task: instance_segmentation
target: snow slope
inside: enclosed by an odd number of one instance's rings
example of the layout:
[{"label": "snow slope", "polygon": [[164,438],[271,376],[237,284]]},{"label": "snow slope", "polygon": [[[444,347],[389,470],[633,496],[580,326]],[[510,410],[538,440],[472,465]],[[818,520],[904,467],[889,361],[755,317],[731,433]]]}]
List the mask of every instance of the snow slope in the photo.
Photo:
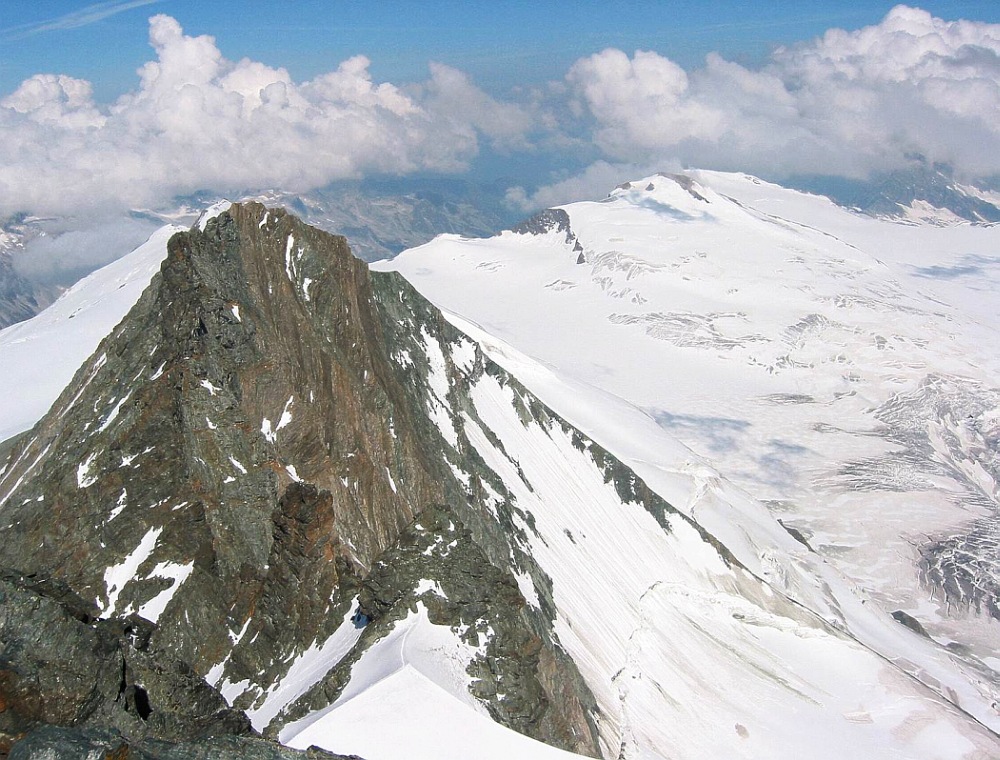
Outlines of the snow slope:
[{"label": "snow slope", "polygon": [[48,409],[71,379],[84,360],[90,356],[101,341],[133,306],[166,256],[166,243],[173,234],[184,228],[168,224],[155,232],[148,241],[129,254],[81,280],[68,290],[53,304],[34,318],[0,331],[0,399],[0,442],[31,428]]},{"label": "snow slope", "polygon": [[[923,680],[959,686],[982,706],[975,713],[996,726],[998,621],[988,615],[996,581],[1000,228],[965,224],[945,228],[871,220],[836,207],[828,200],[791,191],[742,175],[695,172],[680,177],[653,176],[617,189],[605,202],[566,205],[570,232],[504,233],[487,241],[445,236],[374,267],[397,270],[477,336],[492,355],[557,411],[617,455],[715,535],[749,566],[887,657],[921,662],[909,671],[918,675],[928,662],[935,672]],[[922,621],[940,643],[963,655],[963,661],[924,638],[916,661],[900,650],[909,635],[886,613],[904,610]],[[798,558],[774,517],[796,530]],[[663,436],[664,430],[702,456],[697,458]],[[809,579],[822,578],[828,593],[816,595]]]},{"label": "snow slope", "polygon": [[281,743],[303,750],[315,745],[372,758],[397,758],[402,750],[414,760],[435,760],[442,757],[474,757],[492,760],[519,757],[528,760],[558,760],[578,756],[549,746],[495,724],[470,696],[465,668],[473,651],[447,628],[431,624],[421,603],[418,608],[356,663],[347,689],[333,705],[285,727],[280,734]]},{"label": "snow slope", "polygon": [[[753,567],[744,567],[682,512],[657,513],[621,495],[623,486],[598,465],[599,451],[564,424],[539,413],[532,397],[499,375],[471,371],[463,343],[427,340],[426,354],[470,375],[472,404],[451,431],[459,448],[471,445],[513,498],[524,549],[550,580],[557,638],[576,663],[598,702],[597,722],[604,756],[623,758],[971,757],[1000,749],[997,738],[906,672],[906,662],[918,662],[930,681],[935,675],[956,689],[955,698],[988,721],[979,693],[954,677],[952,663],[911,631],[859,609],[827,610],[832,622],[789,598],[780,576],[766,583],[767,569],[753,552],[767,526],[766,512],[754,527],[754,504],[727,504],[731,520],[750,519],[730,528],[730,537]],[[469,694],[464,665],[471,654],[454,629],[430,625],[420,605],[353,665],[348,686],[335,703],[283,728],[279,738],[294,747],[316,745],[377,760],[398,757],[546,757],[566,756],[489,724]],[[552,395],[573,398],[573,390],[517,351],[456,318],[454,323],[477,339],[486,349]],[[798,572],[796,595],[822,606],[848,594],[823,588],[838,578],[813,575],[811,570]],[[852,626],[888,640],[900,664],[886,659],[841,630]],[[781,531],[770,549],[775,567],[788,567],[796,543]],[[588,407],[604,415],[622,402],[591,391]],[[662,490],[689,496],[697,479],[678,473],[673,486]],[[630,441],[642,422],[624,415],[618,430]],[[470,495],[490,489],[475,473],[467,473]],[[457,372],[444,372],[440,395],[448,397]],[[538,587],[524,596],[538,598]]]}]

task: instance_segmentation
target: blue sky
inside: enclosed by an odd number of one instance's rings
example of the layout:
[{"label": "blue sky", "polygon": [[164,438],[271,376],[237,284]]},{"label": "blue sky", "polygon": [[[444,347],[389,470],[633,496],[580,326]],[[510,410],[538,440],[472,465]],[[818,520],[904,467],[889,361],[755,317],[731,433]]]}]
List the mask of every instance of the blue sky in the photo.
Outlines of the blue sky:
[{"label": "blue sky", "polygon": [[[498,94],[520,85],[560,78],[574,60],[607,47],[656,50],[685,67],[697,66],[710,51],[750,65],[759,63],[773,47],[807,40],[832,27],[853,29],[878,22],[896,3],[882,2],[777,0],[769,3],[631,0],[626,2],[530,0],[526,2],[337,2],[305,0],[279,4],[257,0],[194,2],[190,0],[139,0],[93,3],[56,0],[5,0],[0,5],[0,93],[10,93],[23,79],[40,72],[68,74],[92,81],[98,100],[108,101],[136,85],[135,70],[148,59],[147,18],[163,12],[177,19],[188,34],[212,34],[227,57],[235,60],[244,57],[287,68],[296,80],[308,79],[359,52],[371,58],[374,77],[390,81],[418,81],[426,76],[428,60],[440,61],[468,72],[481,87]],[[1000,3],[995,0],[953,0],[923,3],[919,6],[944,19],[962,18],[1000,23]]]},{"label": "blue sky", "polygon": [[609,2],[258,2],[167,0],[107,0],[97,3],[3,0],[0,14],[0,214],[25,208],[58,210],[96,203],[125,206],[162,204],[173,195],[204,188],[222,193],[276,187],[304,191],[343,177],[443,174],[511,184],[511,202],[529,207],[551,200],[546,191],[580,192],[643,170],[688,166],[745,171],[773,179],[806,173],[860,178],[871,169],[898,169],[917,155],[948,163],[968,177],[1000,175],[1000,4],[994,0],[933,0],[913,8],[886,2]]}]

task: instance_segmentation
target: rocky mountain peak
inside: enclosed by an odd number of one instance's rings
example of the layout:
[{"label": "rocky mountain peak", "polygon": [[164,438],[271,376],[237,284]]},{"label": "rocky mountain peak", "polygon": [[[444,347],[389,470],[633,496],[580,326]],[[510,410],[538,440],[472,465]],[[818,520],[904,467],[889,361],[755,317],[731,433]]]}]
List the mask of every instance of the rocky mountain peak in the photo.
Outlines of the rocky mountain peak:
[{"label": "rocky mountain peak", "polygon": [[[420,578],[407,575],[408,563],[378,564],[412,532],[415,519],[430,508],[450,510],[463,532],[462,562],[498,567],[472,583],[495,639],[482,642],[483,656],[513,662],[507,692],[522,684],[525,695],[501,708],[496,686],[484,686],[505,668],[474,666],[480,698],[510,726],[572,749],[595,752],[587,688],[553,640],[546,617],[528,609],[512,573],[510,540],[470,489],[468,473],[483,469],[460,432],[461,390],[485,364],[477,350],[395,274],[374,275],[352,255],[344,238],[315,230],[283,211],[242,203],[171,239],[162,269],[127,317],[102,343],[42,421],[16,445],[0,476],[0,498],[8,539],[3,563],[21,572],[56,580],[94,604],[95,615],[108,620],[133,615],[155,624],[149,646],[186,663],[264,728],[294,699],[268,699],[289,671],[292,660],[342,627],[357,629],[357,653],[387,633],[414,606]],[[329,704],[350,675],[349,666],[305,698],[308,705]],[[462,625],[461,606],[433,607],[436,621]],[[387,600],[372,591],[372,573],[399,592]],[[512,652],[525,646],[536,653],[523,664]],[[365,582],[367,604],[361,613],[355,599]],[[456,572],[439,556],[437,575]],[[423,561],[422,576],[434,574]]]}]

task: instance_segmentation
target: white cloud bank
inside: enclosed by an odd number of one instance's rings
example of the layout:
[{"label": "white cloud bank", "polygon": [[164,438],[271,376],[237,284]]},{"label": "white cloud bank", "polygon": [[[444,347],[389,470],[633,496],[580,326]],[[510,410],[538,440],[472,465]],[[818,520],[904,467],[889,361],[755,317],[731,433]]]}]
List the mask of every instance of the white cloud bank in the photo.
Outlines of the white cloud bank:
[{"label": "white cloud bank", "polygon": [[745,170],[772,176],[799,173],[863,176],[872,169],[900,167],[908,155],[919,154],[931,161],[949,162],[966,175],[983,176],[1000,172],[1000,25],[964,21],[946,22],[914,7],[897,6],[877,25],[850,32],[834,28],[815,41],[776,50],[763,68],[754,71],[711,53],[703,68],[688,72],[655,52],[638,51],[631,56],[612,48],[577,61],[566,76],[578,114],[589,114],[595,121],[592,138],[609,159],[643,164],[674,157],[695,165]]},{"label": "white cloud bank", "polygon": [[523,103],[499,101],[476,87],[464,72],[432,62],[428,81],[407,87],[372,81],[367,57],[344,60],[334,71],[299,84],[286,71],[249,60],[226,61],[210,36],[187,37],[174,19],[161,14],[150,19],[150,40],[156,56],[139,70],[139,87],[108,106],[95,103],[90,83],[67,76],[38,74],[0,101],[0,215],[19,210],[59,214],[95,205],[145,207],[201,188],[223,193],[274,187],[301,192],[341,179],[373,173],[462,172],[484,145],[503,151],[553,151],[572,169],[598,157],[603,160],[581,174],[531,194],[515,188],[509,199],[513,205],[534,206],[593,188],[621,168],[687,165],[747,171],[772,178],[804,173],[855,176],[903,165],[910,154],[950,163],[967,178],[1000,173],[1000,25],[966,21],[946,22],[918,9],[898,5],[878,24],[855,31],[831,30],[819,39],[775,51],[760,69],[750,69],[711,53],[702,67],[687,71],[657,52],[608,49],[575,62],[561,83],[523,94]]},{"label": "white cloud bank", "polygon": [[530,193],[520,186],[508,188],[504,201],[509,208],[525,212],[557,206],[576,201],[597,200],[607,197],[613,188],[625,181],[654,174],[661,171],[679,171],[682,167],[672,161],[662,161],[656,164],[611,163],[603,160],[598,160],[579,172],[541,187]]},{"label": "white cloud bank", "polygon": [[219,191],[278,186],[291,191],[304,191],[334,180],[381,172],[401,174],[422,170],[459,172],[478,151],[480,136],[501,147],[523,146],[532,118],[518,105],[497,102],[475,87],[464,74],[441,64],[432,64],[430,81],[409,90],[371,80],[368,58],[357,56],[342,62],[336,70],[297,85],[286,71],[246,59],[236,62],[225,60],[211,36],[187,37],[175,19],[160,14],[150,19],[150,41],[157,58],[139,69],[140,87],[105,108],[93,102],[91,83],[70,77],[39,73],[0,102],[0,214],[28,208],[36,213],[64,212],[95,205],[142,206],[203,187]]}]

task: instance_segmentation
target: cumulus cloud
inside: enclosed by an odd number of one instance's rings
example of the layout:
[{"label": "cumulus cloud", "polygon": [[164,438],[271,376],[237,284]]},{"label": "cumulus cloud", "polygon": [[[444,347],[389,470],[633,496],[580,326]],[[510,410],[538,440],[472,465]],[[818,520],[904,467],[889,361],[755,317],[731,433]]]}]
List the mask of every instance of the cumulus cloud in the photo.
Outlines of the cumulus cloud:
[{"label": "cumulus cloud", "polygon": [[294,82],[286,70],[246,59],[236,62],[225,59],[210,36],[187,36],[174,18],[160,14],[150,20],[150,41],[156,57],[139,69],[139,87],[106,107],[94,102],[90,83],[69,77],[42,74],[32,77],[0,102],[0,214],[25,209],[38,213],[62,212],[95,205],[134,206],[156,204],[173,195],[204,187],[223,192],[274,186],[301,192],[341,179],[372,173],[404,174],[424,170],[447,172],[463,170],[480,149],[480,140],[501,146],[522,146],[533,119],[522,106],[496,101],[477,88],[462,72],[433,64],[429,82],[409,89],[372,80],[368,59],[360,55],[342,62],[335,70],[303,83]]},{"label": "cumulus cloud", "polygon": [[691,164],[755,171],[764,174],[821,173],[862,176],[874,168],[889,169],[901,166],[913,154],[952,165],[970,177],[1000,173],[1000,25],[964,21],[946,22],[918,9],[897,5],[879,24],[854,31],[834,29],[814,41],[776,50],[762,68],[750,69],[711,53],[702,68],[687,72],[656,52],[637,51],[631,58],[620,50],[607,50],[577,61],[565,77],[578,111],[594,119],[593,139],[609,158],[644,163],[672,156]]},{"label": "cumulus cloud", "polygon": [[631,59],[620,50],[608,49],[574,63],[567,76],[568,82],[579,94],[599,124],[595,139],[603,149],[614,155],[640,155],[659,148],[666,134],[675,144],[691,138],[717,140],[724,127],[724,113],[702,100],[692,96],[689,77],[683,69],[668,59],[649,51],[637,51]]},{"label": "cumulus cloud", "polygon": [[[463,171],[484,148],[506,154],[519,151],[544,158],[538,165],[580,167],[599,158],[600,162],[575,177],[561,176],[540,191],[511,190],[508,203],[526,209],[605,191],[634,171],[685,165],[748,171],[774,179],[802,173],[862,177],[871,171],[902,167],[913,155],[951,164],[969,179],[1000,173],[1000,26],[968,21],[946,22],[918,9],[898,5],[877,25],[851,31],[833,29],[817,39],[774,51],[762,66],[749,68],[713,52],[700,67],[686,70],[658,52],[607,49],[576,61],[561,81],[519,93],[520,102],[500,101],[479,89],[463,71],[431,62],[427,81],[406,86],[373,80],[368,58],[358,55],[310,81],[294,82],[288,71],[248,59],[226,60],[211,36],[187,36],[175,19],[161,14],[150,19],[149,37],[155,56],[140,68],[137,88],[109,104],[95,103],[90,83],[64,75],[36,74],[0,101],[0,217],[11,212],[60,213],[101,205],[116,208],[155,205],[198,189],[231,194],[274,187],[301,193],[336,180],[368,175]],[[131,4],[109,3],[101,11]]]}]

